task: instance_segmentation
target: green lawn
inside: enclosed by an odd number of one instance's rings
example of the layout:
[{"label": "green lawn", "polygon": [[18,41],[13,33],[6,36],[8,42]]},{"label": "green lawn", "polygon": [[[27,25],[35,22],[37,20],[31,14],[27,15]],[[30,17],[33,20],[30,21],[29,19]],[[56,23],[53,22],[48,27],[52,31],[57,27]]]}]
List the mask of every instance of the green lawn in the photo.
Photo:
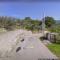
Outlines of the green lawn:
[{"label": "green lawn", "polygon": [[55,55],[56,53],[56,56],[58,56],[60,60],[60,44],[50,44],[47,46]]}]

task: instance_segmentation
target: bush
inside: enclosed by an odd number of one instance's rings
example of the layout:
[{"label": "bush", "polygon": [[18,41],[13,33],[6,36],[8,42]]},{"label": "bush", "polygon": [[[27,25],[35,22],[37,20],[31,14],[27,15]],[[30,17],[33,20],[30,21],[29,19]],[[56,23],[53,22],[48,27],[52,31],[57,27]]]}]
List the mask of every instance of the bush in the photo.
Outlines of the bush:
[{"label": "bush", "polygon": [[6,26],[5,29],[9,31],[14,30],[14,27],[12,26]]},{"label": "bush", "polygon": [[60,45],[60,35],[59,33],[56,37],[56,43],[59,43]]}]

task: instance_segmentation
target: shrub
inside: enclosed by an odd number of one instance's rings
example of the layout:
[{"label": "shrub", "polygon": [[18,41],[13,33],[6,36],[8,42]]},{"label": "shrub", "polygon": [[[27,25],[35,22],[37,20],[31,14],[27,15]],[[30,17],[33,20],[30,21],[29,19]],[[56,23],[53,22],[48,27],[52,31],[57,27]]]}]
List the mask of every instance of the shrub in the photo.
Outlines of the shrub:
[{"label": "shrub", "polygon": [[60,35],[59,33],[56,37],[56,43],[60,43]]}]

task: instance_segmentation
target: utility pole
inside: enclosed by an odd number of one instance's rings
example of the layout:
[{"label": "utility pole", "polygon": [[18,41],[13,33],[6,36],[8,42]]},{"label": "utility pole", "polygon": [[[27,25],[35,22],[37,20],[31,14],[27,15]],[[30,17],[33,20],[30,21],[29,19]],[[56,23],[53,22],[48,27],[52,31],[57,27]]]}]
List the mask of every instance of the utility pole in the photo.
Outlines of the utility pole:
[{"label": "utility pole", "polygon": [[44,9],[43,10],[43,14],[42,25],[42,32],[44,36],[45,26],[45,20]]}]

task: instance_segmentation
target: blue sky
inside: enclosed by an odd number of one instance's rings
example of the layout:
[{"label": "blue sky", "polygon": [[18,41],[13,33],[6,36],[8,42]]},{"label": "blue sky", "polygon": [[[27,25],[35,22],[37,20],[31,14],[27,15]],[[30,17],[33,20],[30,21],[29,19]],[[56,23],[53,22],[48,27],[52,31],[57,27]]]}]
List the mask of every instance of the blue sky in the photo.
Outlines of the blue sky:
[{"label": "blue sky", "polygon": [[23,19],[23,18],[28,17],[30,17],[34,19],[42,19],[43,18],[43,14],[44,12],[44,16],[51,16],[55,18],[56,20],[60,20],[60,2],[0,2],[0,16],[10,16]]}]

